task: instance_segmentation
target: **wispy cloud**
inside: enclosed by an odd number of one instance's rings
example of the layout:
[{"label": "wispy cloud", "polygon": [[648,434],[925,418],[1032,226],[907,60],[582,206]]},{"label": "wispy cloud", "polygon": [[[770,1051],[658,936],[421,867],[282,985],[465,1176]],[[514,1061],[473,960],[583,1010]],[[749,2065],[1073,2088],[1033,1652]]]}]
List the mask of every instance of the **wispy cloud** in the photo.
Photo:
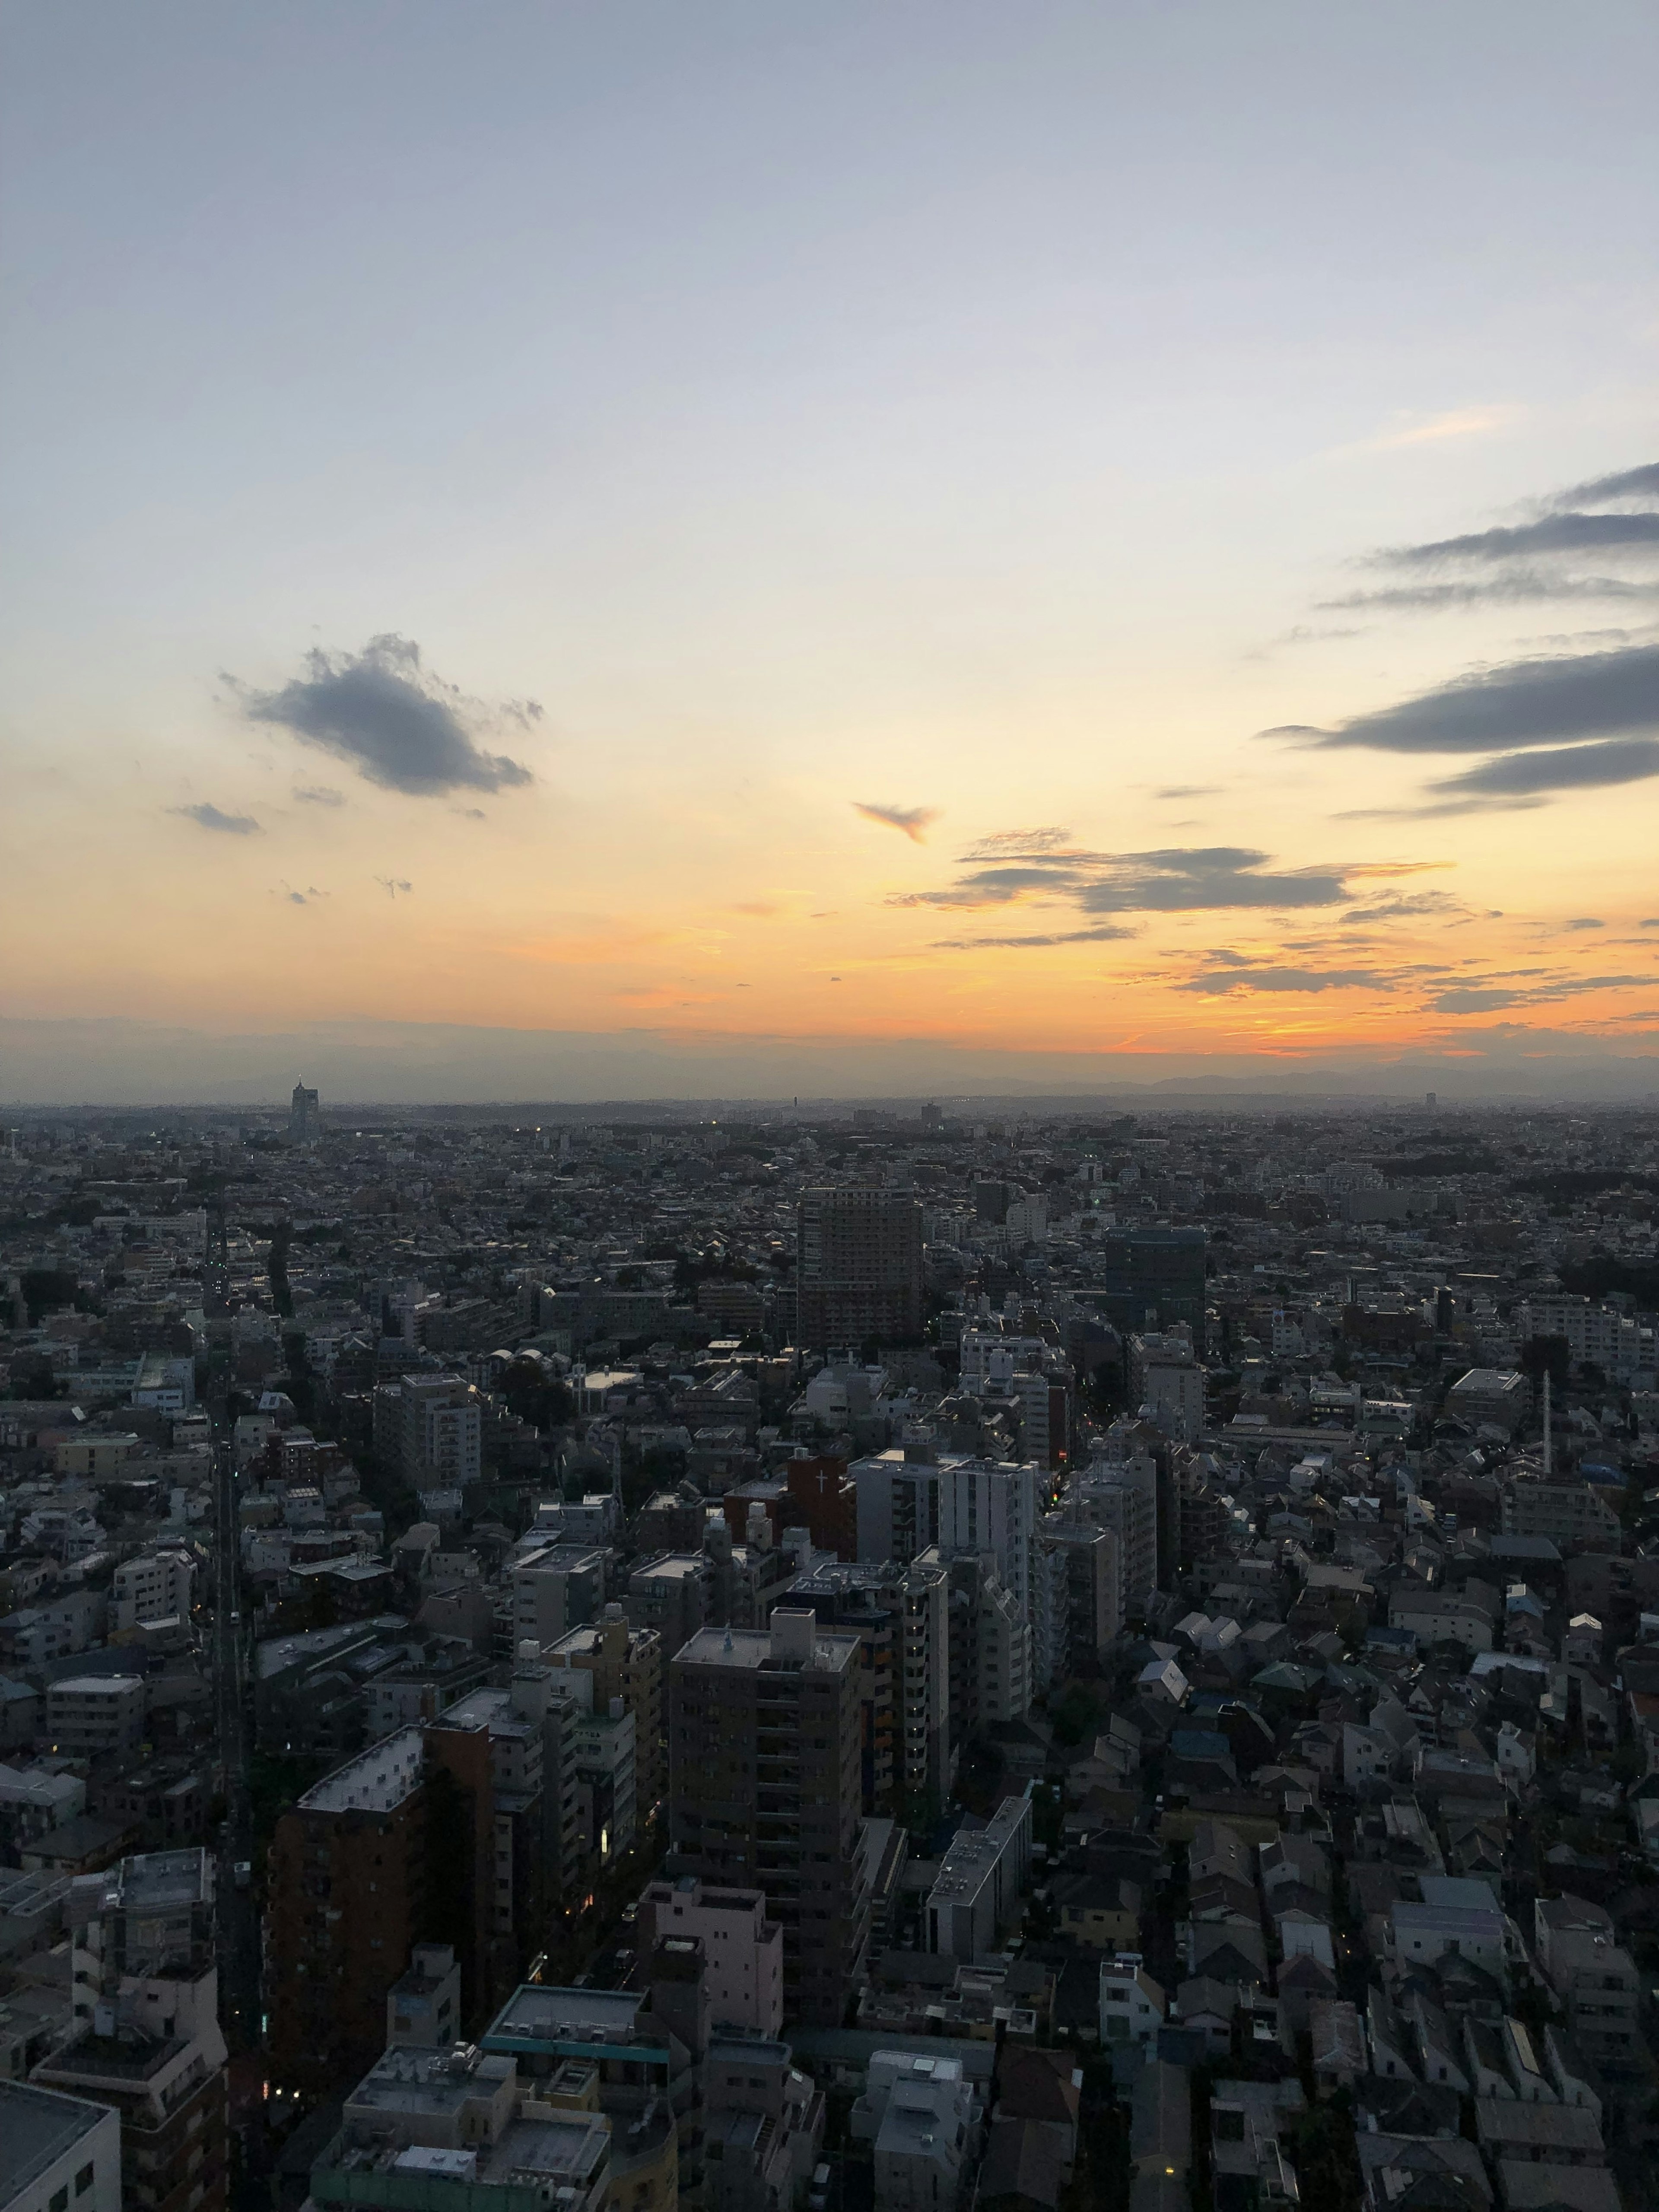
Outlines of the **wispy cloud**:
[{"label": "wispy cloud", "polygon": [[915,844],[924,844],[926,830],[940,817],[940,809],[929,806],[903,806],[883,803],[851,801],[854,811],[870,821],[896,830]]},{"label": "wispy cloud", "polygon": [[1000,833],[981,841],[963,855],[957,881],[946,886],[893,894],[886,903],[899,907],[981,909],[1024,902],[1069,905],[1085,914],[1177,913],[1237,908],[1283,909],[1339,906],[1360,895],[1352,886],[1370,877],[1409,874],[1425,864],[1327,864],[1291,870],[1272,867],[1270,854],[1255,848],[1227,847],[1161,848],[1126,854],[1103,853],[1076,845],[1064,830]]},{"label": "wispy cloud", "polygon": [[1261,734],[1323,749],[1363,747],[1405,753],[1486,752],[1623,736],[1659,726],[1659,643],[1596,653],[1530,659],[1475,672],[1418,696],[1326,728],[1284,725]]},{"label": "wispy cloud", "polygon": [[542,708],[534,701],[510,701],[489,706],[470,698],[424,667],[417,644],[393,634],[384,634],[355,654],[313,650],[305,656],[305,673],[276,690],[257,690],[227,675],[248,721],[276,727],[348,762],[370,783],[416,796],[439,795],[465,788],[493,791],[532,781],[531,771],[517,760],[483,750],[477,734],[508,724],[526,732],[542,719]]},{"label": "wispy cloud", "polygon": [[411,895],[414,888],[410,880],[377,875],[374,880],[394,901],[400,895]]},{"label": "wispy cloud", "polygon": [[1659,775],[1659,740],[1643,738],[1501,755],[1456,776],[1432,781],[1426,787],[1432,792],[1457,795],[1527,794],[1622,785]]},{"label": "wispy cloud", "polygon": [[193,822],[202,828],[213,832],[239,836],[247,836],[259,832],[261,826],[256,818],[247,815],[227,813],[208,801],[172,807],[168,811]]},{"label": "wispy cloud", "polygon": [[1051,947],[1063,945],[1132,939],[1139,933],[1134,927],[1118,924],[1103,924],[1078,930],[1025,935],[935,940],[935,950],[1019,949]]},{"label": "wispy cloud", "polygon": [[320,806],[330,809],[337,809],[347,804],[344,794],[335,787],[317,786],[313,787],[296,787],[293,792],[293,798],[298,803]]}]

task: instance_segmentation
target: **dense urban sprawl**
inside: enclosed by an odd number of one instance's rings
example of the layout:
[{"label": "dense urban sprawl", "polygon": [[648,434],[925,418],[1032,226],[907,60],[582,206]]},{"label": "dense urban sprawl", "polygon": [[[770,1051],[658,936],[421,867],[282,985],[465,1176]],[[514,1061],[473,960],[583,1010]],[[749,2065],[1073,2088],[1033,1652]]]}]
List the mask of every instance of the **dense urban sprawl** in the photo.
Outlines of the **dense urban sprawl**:
[{"label": "dense urban sprawl", "polygon": [[1273,1110],[1001,1103],[340,1109],[301,1084],[287,1110],[62,1111],[15,1121],[0,1153],[0,2212],[212,2212],[227,2205],[418,2207],[424,2212],[1066,2212],[1127,2199],[1133,2212],[1634,2212],[1659,2132],[1659,1114],[1389,1105]]}]

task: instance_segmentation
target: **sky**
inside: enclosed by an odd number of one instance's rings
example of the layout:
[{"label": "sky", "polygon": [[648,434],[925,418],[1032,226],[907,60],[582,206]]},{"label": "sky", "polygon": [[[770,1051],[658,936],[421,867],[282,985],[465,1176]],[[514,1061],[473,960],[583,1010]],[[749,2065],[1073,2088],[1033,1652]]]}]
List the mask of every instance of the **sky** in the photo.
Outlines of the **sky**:
[{"label": "sky", "polygon": [[0,39],[0,1102],[280,1097],[300,1074],[339,1097],[511,1098],[1107,1088],[1182,1081],[1490,1096],[1659,1094],[1659,18],[1643,4],[1024,4],[950,0],[286,4],[280,9],[7,0]]}]

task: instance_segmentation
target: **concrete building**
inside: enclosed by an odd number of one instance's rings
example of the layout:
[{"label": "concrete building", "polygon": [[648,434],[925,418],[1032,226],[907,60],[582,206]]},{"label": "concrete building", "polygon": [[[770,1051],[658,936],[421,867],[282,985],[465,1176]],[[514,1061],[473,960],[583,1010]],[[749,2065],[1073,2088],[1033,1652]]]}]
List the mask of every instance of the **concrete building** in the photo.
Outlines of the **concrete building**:
[{"label": "concrete building", "polygon": [[669,1881],[653,1881],[640,1899],[638,1937],[641,1954],[648,1958],[656,1943],[669,1936],[692,1938],[702,1943],[710,2019],[716,2027],[741,2030],[760,2038],[776,2039],[784,2018],[784,1947],[781,1924],[768,1917],[767,1900],[762,1890],[714,1887],[690,1875]]},{"label": "concrete building", "polygon": [[606,1559],[605,1552],[588,1544],[560,1542],[533,1549],[520,1558],[503,1576],[510,1591],[509,1648],[515,1651],[524,1641],[532,1640],[544,1649],[567,1634],[596,1620],[605,1602]]},{"label": "concrete building", "polygon": [[854,2105],[849,2124],[854,2139],[872,2142],[876,2202],[887,2212],[946,2212],[959,2203],[979,2150],[981,2110],[958,2058],[919,2056],[909,2052],[878,2051],[870,2059],[864,2091]]},{"label": "concrete building", "polygon": [[[421,2207],[422,2212],[480,2212],[497,2191],[505,2212],[529,2204],[558,2205],[562,2212],[606,2212],[616,2178],[611,2122],[576,2094],[543,2095],[540,2085],[521,2081],[515,2057],[461,2045],[436,2049],[388,2049],[344,2098],[342,2127],[312,2166],[312,2203],[374,2208]],[[669,2212],[663,2198],[647,2195],[640,2212]]]},{"label": "concrete building", "polygon": [[91,1758],[135,1752],[144,1740],[147,1699],[145,1682],[137,1675],[86,1675],[72,1676],[49,1685],[46,1699],[46,1731],[52,1749],[63,1756]]},{"label": "concrete building", "polygon": [[194,1562],[189,1552],[180,1547],[144,1553],[116,1566],[111,1583],[110,1627],[118,1632],[130,1629],[138,1622],[177,1617],[187,1622],[191,1611]]},{"label": "concrete building", "polygon": [[903,1567],[816,1560],[788,1586],[787,1603],[810,1608],[824,1626],[856,1633],[860,1640],[860,1686],[862,1708],[861,1793],[866,1812],[882,1813],[944,1802],[950,1780],[949,1581],[943,1565],[918,1559]]},{"label": "concrete building", "polygon": [[107,1872],[75,1879],[70,1895],[71,2036],[33,2071],[36,2082],[112,2108],[119,2117],[123,2202],[136,2206],[193,2206],[199,2212],[222,2212],[228,2199],[227,2046],[220,2027],[214,1936],[214,1865],[208,1852],[196,1849],[126,1858]]},{"label": "concrete building", "polygon": [[542,1656],[556,1670],[576,1669],[592,1674],[593,1711],[608,1713],[617,1698],[633,1722],[635,1833],[646,1834],[659,1809],[666,1784],[662,1638],[652,1629],[630,1626],[622,1605],[605,1605],[596,1623],[575,1627],[544,1647]]},{"label": "concrete building", "polygon": [[705,1629],[690,1640],[672,1662],[670,1694],[670,1869],[721,1886],[758,1887],[784,1932],[786,2011],[811,2025],[837,2025],[867,1944],[870,1907],[866,1874],[859,1849],[860,1723],[857,1637],[823,1632],[810,1611],[778,1608],[767,1632]]},{"label": "concrete building", "polygon": [[479,1479],[482,1470],[483,1408],[476,1389],[459,1375],[406,1374],[401,1378],[398,1458],[400,1472],[416,1488],[464,1488]]},{"label": "concrete building", "polygon": [[1531,1394],[1526,1377],[1519,1373],[1497,1369],[1471,1369],[1452,1385],[1445,1401],[1448,1412],[1474,1425],[1490,1425],[1501,1429],[1509,1436],[1516,1434],[1529,1410]]},{"label": "concrete building", "polygon": [[112,2107],[15,2081],[0,2080],[0,2212],[123,2212],[119,2118]]},{"label": "concrete building", "polygon": [[843,1346],[855,1352],[866,1342],[902,1343],[920,1337],[923,1323],[921,1209],[913,1199],[872,1188],[811,1188],[802,1193],[798,1210],[798,1332],[799,1343],[815,1352]]},{"label": "concrete building", "polygon": [[1154,2044],[1168,2008],[1163,1987],[1146,1972],[1140,1954],[1125,1953],[1103,1961],[1099,1974],[1100,2033],[1103,2044],[1131,2043],[1146,2045]]},{"label": "concrete building", "polygon": [[983,1829],[958,1829],[941,1863],[925,1905],[926,1945],[929,1952],[969,1960],[993,1952],[1017,1913],[1019,1896],[1030,1878],[1033,1837],[1031,1802],[1024,1796],[1006,1798]]}]

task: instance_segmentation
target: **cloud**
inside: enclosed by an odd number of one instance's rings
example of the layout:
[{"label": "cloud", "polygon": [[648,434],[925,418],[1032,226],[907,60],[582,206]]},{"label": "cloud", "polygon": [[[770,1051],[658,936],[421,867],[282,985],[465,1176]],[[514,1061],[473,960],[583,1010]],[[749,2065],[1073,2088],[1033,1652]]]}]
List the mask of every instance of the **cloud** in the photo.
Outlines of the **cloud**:
[{"label": "cloud", "polygon": [[474,733],[508,722],[526,730],[541,719],[542,708],[534,702],[506,702],[491,708],[472,701],[424,668],[417,645],[392,633],[373,638],[359,654],[331,653],[314,648],[306,655],[305,674],[274,691],[257,691],[227,676],[248,720],[280,728],[349,763],[368,781],[410,794],[426,797],[467,788],[492,791],[532,782],[531,771],[517,760],[482,750]]},{"label": "cloud", "polygon": [[1398,893],[1350,909],[1342,918],[1345,927],[1385,921],[1468,916],[1470,911],[1462,901],[1449,893],[1436,890]]},{"label": "cloud", "polygon": [[1412,699],[1358,716],[1329,729],[1285,725],[1261,734],[1322,748],[1366,747],[1405,753],[1489,751],[1602,738],[1659,727],[1659,643],[1592,653],[1526,660],[1475,672]]},{"label": "cloud", "polygon": [[1214,794],[1222,787],[1216,785],[1175,785],[1158,788],[1153,795],[1160,800],[1179,800]]},{"label": "cloud", "polygon": [[292,796],[297,803],[318,805],[331,809],[342,807],[347,803],[343,793],[332,787],[295,787]]},{"label": "cloud", "polygon": [[1562,925],[1567,931],[1582,932],[1604,929],[1607,926],[1604,921],[1595,917],[1582,916],[1570,918]]},{"label": "cloud", "polygon": [[[1364,589],[1319,602],[1321,611],[1444,611],[1494,603],[1542,599],[1651,600],[1659,594],[1659,464],[1645,464],[1601,477],[1534,501],[1524,520],[1428,541],[1383,548],[1366,556],[1364,566],[1403,574],[1410,580]],[[1613,574],[1602,567],[1586,570],[1585,563],[1609,563]],[[1634,575],[1620,572],[1634,563]]]},{"label": "cloud", "polygon": [[1650,463],[1593,479],[1553,495],[1547,505],[1565,507],[1577,505],[1600,505],[1616,499],[1643,497],[1659,499],[1659,463]]},{"label": "cloud", "polygon": [[1430,782],[1431,791],[1450,793],[1512,795],[1620,785],[1659,775],[1659,739],[1633,738],[1577,746],[1501,755],[1458,775]]},{"label": "cloud", "polygon": [[173,807],[168,810],[173,814],[193,821],[204,830],[242,837],[258,833],[262,826],[255,818],[246,815],[226,813],[208,801]]},{"label": "cloud", "polygon": [[1396,987],[1397,977],[1369,969],[1324,969],[1288,966],[1241,967],[1231,965],[1206,970],[1172,988],[1182,992],[1222,996],[1234,992],[1316,994],[1332,989],[1353,988],[1384,991]]},{"label": "cloud", "polygon": [[1419,567],[1459,562],[1492,562],[1523,556],[1604,551],[1632,547],[1646,550],[1659,547],[1659,513],[1637,512],[1600,514],[1557,510],[1522,525],[1497,527],[1441,540],[1385,550],[1371,557],[1378,566]]},{"label": "cloud", "polygon": [[374,879],[394,901],[399,894],[410,895],[413,890],[412,883],[408,880],[378,875]]},{"label": "cloud", "polygon": [[1271,855],[1254,848],[1224,847],[1162,848],[1127,854],[1100,853],[1073,844],[1066,830],[1001,833],[981,841],[962,857],[963,872],[950,887],[892,894],[885,902],[892,906],[974,909],[1020,903],[1067,904],[1085,914],[1195,912],[1233,908],[1282,909],[1340,905],[1358,896],[1349,880],[1412,872],[1421,863],[1364,866],[1349,862],[1281,871],[1268,866]]},{"label": "cloud", "polygon": [[1020,936],[994,937],[935,941],[934,950],[964,950],[1049,947],[1067,944],[1133,939],[1139,933],[1132,926],[1117,924],[1104,924],[1073,931]]},{"label": "cloud", "polygon": [[854,811],[871,821],[897,830],[917,845],[925,842],[925,831],[929,825],[939,817],[940,809],[927,806],[903,807],[899,805],[869,802],[852,802]]}]

